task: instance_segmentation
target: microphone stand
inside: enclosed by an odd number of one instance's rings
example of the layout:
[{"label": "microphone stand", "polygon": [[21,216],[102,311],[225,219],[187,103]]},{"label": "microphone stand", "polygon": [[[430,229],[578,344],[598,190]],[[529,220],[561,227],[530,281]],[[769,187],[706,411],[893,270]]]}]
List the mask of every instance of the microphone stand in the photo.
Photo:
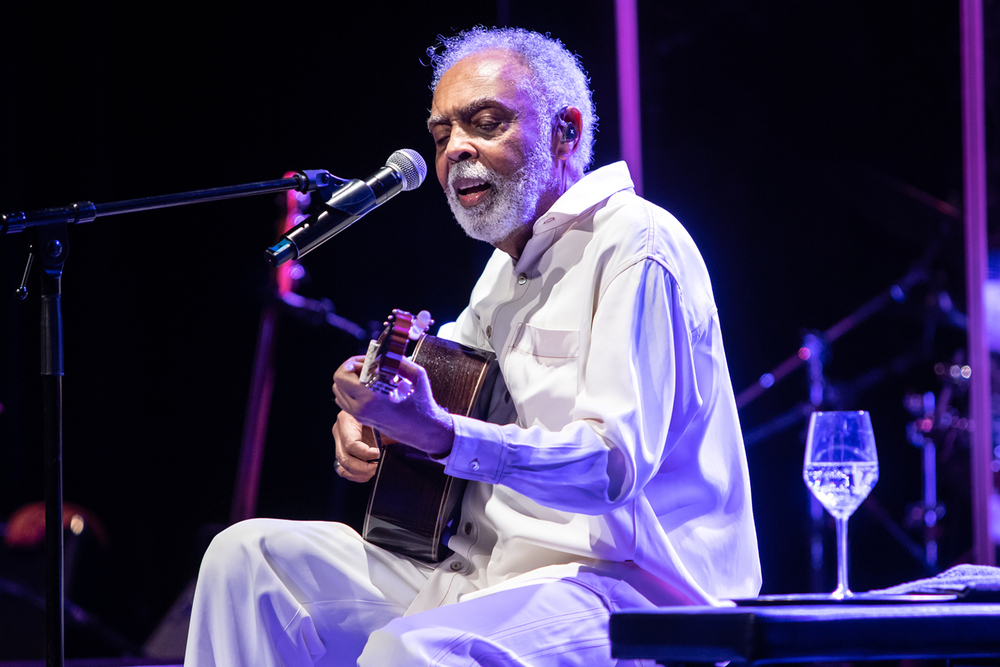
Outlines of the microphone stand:
[{"label": "microphone stand", "polygon": [[62,443],[63,427],[63,400],[62,385],[64,353],[61,302],[61,278],[68,251],[68,225],[90,222],[101,215],[114,215],[295,189],[301,192],[321,191],[326,199],[345,182],[324,170],[306,170],[282,179],[102,204],[79,202],[61,207],[0,215],[0,236],[32,229],[34,237],[27,270],[17,293],[22,299],[27,295],[26,284],[33,257],[37,256],[43,268],[41,278],[41,366],[43,401],[43,435],[45,468],[46,594],[46,667],[62,667],[65,663],[65,598],[64,575]]}]

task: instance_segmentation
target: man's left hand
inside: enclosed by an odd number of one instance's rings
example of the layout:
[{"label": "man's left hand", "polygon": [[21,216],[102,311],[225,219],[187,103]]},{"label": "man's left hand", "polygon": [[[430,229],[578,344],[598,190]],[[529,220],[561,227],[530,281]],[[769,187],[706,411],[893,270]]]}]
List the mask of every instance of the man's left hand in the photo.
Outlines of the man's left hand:
[{"label": "man's left hand", "polygon": [[357,356],[349,359],[335,371],[333,390],[337,405],[363,424],[373,427],[388,437],[437,457],[445,456],[450,452],[454,438],[453,421],[450,414],[435,402],[425,368],[404,359],[400,362],[398,374],[403,380],[395,395],[389,396],[371,390],[360,382],[359,377],[364,361],[364,356]]}]

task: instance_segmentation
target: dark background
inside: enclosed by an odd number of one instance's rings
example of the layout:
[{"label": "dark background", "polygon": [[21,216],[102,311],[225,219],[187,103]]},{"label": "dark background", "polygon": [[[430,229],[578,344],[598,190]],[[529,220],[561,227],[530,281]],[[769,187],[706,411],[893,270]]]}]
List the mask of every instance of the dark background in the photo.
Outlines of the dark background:
[{"label": "dark background", "polygon": [[[828,328],[897,281],[926,256],[927,280],[838,340],[826,354],[829,407],[871,410],[882,463],[881,479],[867,504],[852,518],[852,588],[865,591],[934,573],[911,553],[923,535],[904,526],[908,505],[921,497],[920,451],[907,442],[905,394],[943,390],[933,364],[961,358],[964,281],[961,220],[934,210],[921,195],[961,207],[962,174],[958,2],[901,0],[705,1],[639,3],[645,196],[677,215],[699,243],[714,278],[734,386],[739,392],[798,349],[806,332]],[[391,8],[341,3],[274,4],[206,3],[192,10],[143,3],[93,2],[55,10],[43,4],[6,3],[0,11],[0,211],[29,210],[87,200],[99,203],[277,178],[288,170],[323,168],[348,178],[370,175],[396,148],[409,147],[433,156],[424,124],[430,101],[425,51],[437,37],[479,23],[516,25],[556,35],[580,55],[591,76],[599,122],[595,165],[619,159],[613,3],[585,0],[570,5],[506,0]],[[65,499],[88,508],[106,527],[108,546],[87,545],[69,595],[133,645],[142,644],[195,573],[206,538],[229,519],[258,325],[270,282],[262,251],[275,241],[276,197],[266,196],[99,219],[70,229],[70,254],[63,280],[65,331]],[[395,307],[430,310],[441,323],[459,313],[490,249],[463,237],[432,175],[420,190],[400,196],[306,258],[299,293],[333,302],[339,314],[365,326]],[[258,509],[260,516],[355,519],[367,491],[340,482],[332,472],[330,376],[357,343],[347,335],[285,316],[279,326],[276,383]],[[766,594],[833,589],[833,524],[821,520],[827,558],[818,576],[811,572],[809,500],[801,478],[803,420],[775,429],[773,420],[807,399],[806,375],[801,369],[741,411],[751,468]],[[0,237],[0,519],[43,497],[37,266],[24,303],[12,296],[25,266],[27,234]],[[970,546],[967,446],[960,429],[940,431],[940,494],[948,509],[940,534],[942,568],[963,559]],[[995,194],[997,1],[986,0],[991,190]],[[31,581],[38,555],[4,551],[0,579]],[[8,591],[0,604],[0,624],[35,623]],[[28,629],[20,640],[0,646],[0,658],[41,653]],[[107,651],[70,635],[67,654]],[[961,386],[953,394],[957,418],[966,413]]]}]

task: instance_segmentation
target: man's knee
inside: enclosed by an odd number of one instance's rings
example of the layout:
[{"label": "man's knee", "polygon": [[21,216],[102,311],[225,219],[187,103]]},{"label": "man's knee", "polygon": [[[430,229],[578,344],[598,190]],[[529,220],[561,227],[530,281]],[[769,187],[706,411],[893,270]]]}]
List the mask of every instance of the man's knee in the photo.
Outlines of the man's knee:
[{"label": "man's knee", "polygon": [[411,617],[402,617],[393,620],[370,635],[358,662],[359,667],[382,667],[389,665],[396,667],[405,667],[411,665],[429,665],[430,656],[425,655],[428,641],[427,633],[428,629],[415,626]]},{"label": "man's knee", "polygon": [[299,558],[306,554],[317,552],[328,553],[332,561],[336,559],[345,546],[350,545],[353,532],[350,528],[341,524],[322,522],[306,522],[256,518],[242,521],[223,530],[211,542],[204,558],[205,562],[210,565],[216,562],[228,563],[262,555],[269,560],[274,559]]},{"label": "man's knee", "polygon": [[266,539],[267,535],[273,532],[273,520],[263,519],[250,519],[233,525],[225,529],[214,537],[204,555],[201,567],[202,572],[208,570],[220,574],[228,573],[237,576],[242,576],[246,571],[233,568],[234,564],[246,560],[248,552],[260,552],[260,547]]},{"label": "man's knee", "polygon": [[425,613],[395,619],[371,634],[358,663],[360,667],[382,667],[389,665],[396,667],[422,667],[431,664],[443,666],[462,664],[495,665],[519,665],[524,663],[502,643],[473,630],[457,628],[447,624],[440,624],[433,615]]}]

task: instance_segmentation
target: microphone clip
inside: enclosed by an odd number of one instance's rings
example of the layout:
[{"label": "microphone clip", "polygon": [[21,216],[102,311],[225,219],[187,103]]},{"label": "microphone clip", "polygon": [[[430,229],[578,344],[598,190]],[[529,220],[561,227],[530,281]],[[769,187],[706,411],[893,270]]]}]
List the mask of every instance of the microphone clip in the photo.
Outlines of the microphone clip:
[{"label": "microphone clip", "polygon": [[300,180],[300,185],[296,190],[303,193],[307,193],[316,192],[324,202],[331,198],[336,191],[345,186],[351,181],[347,179],[343,179],[333,175],[328,170],[301,170],[296,173]]}]

